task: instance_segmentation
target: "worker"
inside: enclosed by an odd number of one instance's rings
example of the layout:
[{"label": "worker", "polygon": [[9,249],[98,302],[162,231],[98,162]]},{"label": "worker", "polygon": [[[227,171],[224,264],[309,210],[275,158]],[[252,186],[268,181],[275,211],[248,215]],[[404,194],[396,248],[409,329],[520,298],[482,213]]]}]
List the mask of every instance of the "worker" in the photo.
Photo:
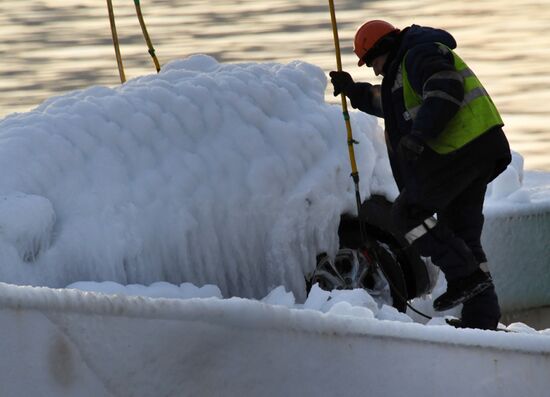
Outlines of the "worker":
[{"label": "worker", "polygon": [[481,235],[484,219],[482,211],[487,185],[508,166],[511,160],[510,148],[502,128],[503,122],[493,102],[475,74],[454,51],[457,45],[451,34],[441,29],[413,25],[401,30],[383,20],[370,20],[357,29],[354,41],[354,51],[359,59],[358,66],[366,65],[372,68],[376,76],[383,76],[381,86],[363,82],[355,82],[350,74],[344,71],[334,71],[330,73],[335,96],[342,93],[349,98],[353,107],[384,119],[386,142],[393,175],[399,189],[399,194],[392,207],[391,216],[394,229],[444,272],[447,284],[446,292],[433,301],[435,311],[444,311],[463,304],[458,326],[471,328],[496,329],[501,314],[486,255],[481,245]]}]

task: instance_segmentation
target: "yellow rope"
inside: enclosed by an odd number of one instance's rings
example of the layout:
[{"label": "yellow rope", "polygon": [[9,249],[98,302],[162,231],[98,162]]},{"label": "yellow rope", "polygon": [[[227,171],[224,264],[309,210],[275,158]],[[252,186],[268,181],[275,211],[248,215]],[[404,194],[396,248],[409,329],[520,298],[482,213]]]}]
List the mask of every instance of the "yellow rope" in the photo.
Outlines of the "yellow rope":
[{"label": "yellow rope", "polygon": [[107,3],[109,15],[111,29],[113,41],[117,62],[121,83],[124,83],[126,80],[119,46],[118,37],[116,29],[114,13],[112,4],[112,0],[107,0]]},{"label": "yellow rope", "polygon": [[141,10],[140,4],[140,0],[134,0],[136,11],[138,18],[145,40],[148,47],[148,51],[151,56],[156,69],[157,73],[160,72],[161,67],[159,62],[156,56],[154,48],[146,27],[144,19]]}]

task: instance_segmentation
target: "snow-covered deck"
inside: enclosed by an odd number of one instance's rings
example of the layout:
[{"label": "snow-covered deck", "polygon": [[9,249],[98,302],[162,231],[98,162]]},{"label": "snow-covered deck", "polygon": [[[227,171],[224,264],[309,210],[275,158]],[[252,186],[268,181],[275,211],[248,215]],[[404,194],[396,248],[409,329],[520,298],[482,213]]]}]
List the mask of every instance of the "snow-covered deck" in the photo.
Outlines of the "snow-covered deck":
[{"label": "snow-covered deck", "polygon": [[[303,63],[222,65],[210,57],[196,56],[167,65],[160,74],[138,78],[114,89],[95,87],[46,101],[31,113],[11,115],[0,122],[0,281],[0,321],[1,325],[0,396],[98,396],[389,395],[421,395],[546,396],[548,387],[550,336],[521,325],[511,326],[521,334],[457,329],[437,325],[442,317],[422,326],[388,306],[378,306],[364,290],[324,292],[318,289],[305,300],[304,275],[314,267],[317,252],[336,252],[339,215],[355,208],[341,109],[324,101],[326,75],[317,67]],[[550,304],[548,273],[550,194],[548,174],[522,173],[521,156],[515,155],[513,164],[491,185],[485,210],[487,221],[484,238],[504,310]],[[381,193],[391,198],[397,194],[390,172],[383,135],[374,118],[353,111],[362,194]],[[178,299],[146,299],[147,286],[158,281],[171,282],[151,295]],[[96,292],[52,289],[69,286]],[[181,288],[183,281],[206,287]],[[432,305],[429,298],[417,304]]]},{"label": "snow-covered deck", "polygon": [[523,174],[522,187],[515,193],[530,198],[526,201],[521,197],[493,202],[489,201],[485,208],[485,222],[482,241],[489,257],[491,269],[503,311],[508,313],[550,305],[550,173],[530,171]]},{"label": "snow-covered deck", "polygon": [[3,325],[0,346],[4,359],[0,360],[0,382],[3,396],[39,395],[44,396],[248,396],[333,395],[362,396],[366,395],[393,396],[407,394],[416,396],[469,395],[504,397],[522,395],[546,397],[550,370],[550,336],[539,334],[519,334],[472,330],[458,330],[445,326],[427,326],[294,309],[236,298],[228,300],[211,299],[173,300],[101,295],[71,290],[56,290],[0,285],[0,320]]}]

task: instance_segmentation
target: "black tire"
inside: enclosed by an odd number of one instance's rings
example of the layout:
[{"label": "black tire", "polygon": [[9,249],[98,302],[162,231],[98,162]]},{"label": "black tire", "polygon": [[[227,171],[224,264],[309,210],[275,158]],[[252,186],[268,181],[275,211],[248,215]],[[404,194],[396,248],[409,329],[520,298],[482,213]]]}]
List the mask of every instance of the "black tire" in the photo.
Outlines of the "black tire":
[{"label": "black tire", "polygon": [[[432,286],[428,270],[426,264],[415,247],[409,245],[404,236],[393,230],[390,220],[391,216],[392,203],[382,196],[378,195],[373,195],[363,203],[360,212],[360,217],[363,223],[360,225],[359,217],[344,213],[341,217],[338,233],[341,247],[346,247],[357,249],[363,246],[361,227],[362,225],[364,238],[382,243],[384,248],[389,251],[400,268],[406,284],[406,292],[401,295],[408,300],[421,296],[429,291]],[[399,273],[392,271],[390,263],[391,259],[387,259],[388,274]],[[393,283],[400,285],[399,277],[395,274],[396,279]]]},{"label": "black tire", "polygon": [[399,264],[391,253],[383,246],[377,242],[374,242],[374,247],[377,252],[377,264],[381,272],[388,283],[389,284],[391,296],[393,301],[392,306],[402,313],[406,312],[407,304],[407,286],[404,274]]}]

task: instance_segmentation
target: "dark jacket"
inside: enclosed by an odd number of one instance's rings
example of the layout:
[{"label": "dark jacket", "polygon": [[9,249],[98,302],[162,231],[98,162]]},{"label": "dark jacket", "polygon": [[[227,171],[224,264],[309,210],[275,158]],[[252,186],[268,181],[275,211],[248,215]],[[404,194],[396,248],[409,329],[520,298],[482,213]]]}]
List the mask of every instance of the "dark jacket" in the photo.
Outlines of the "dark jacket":
[{"label": "dark jacket", "polygon": [[[511,160],[509,145],[501,127],[495,127],[460,149],[447,155],[441,155],[434,152],[428,147],[414,166],[406,162],[397,155],[399,142],[402,137],[412,132],[423,139],[433,138],[443,131],[445,126],[457,112],[464,95],[464,88],[460,78],[453,78],[455,71],[453,57],[450,52],[443,53],[437,43],[441,43],[452,49],[456,48],[456,41],[448,32],[438,29],[413,25],[402,31],[396,39],[396,43],[389,55],[384,70],[385,74],[381,87],[381,102],[377,101],[370,84],[366,83],[356,83],[348,95],[353,107],[374,115],[384,118],[387,146],[393,173],[400,190],[413,171],[415,175],[414,181],[428,181],[433,174],[445,179],[445,167],[459,167],[464,162],[494,162],[495,166],[494,178],[504,170]],[[417,116],[413,122],[404,118],[405,107],[402,89],[393,89],[399,66],[406,54],[406,70],[413,89],[421,95],[424,91],[433,90],[441,91],[448,95],[448,99],[437,96],[427,98]],[[430,77],[442,71],[445,78],[430,79]]]}]

